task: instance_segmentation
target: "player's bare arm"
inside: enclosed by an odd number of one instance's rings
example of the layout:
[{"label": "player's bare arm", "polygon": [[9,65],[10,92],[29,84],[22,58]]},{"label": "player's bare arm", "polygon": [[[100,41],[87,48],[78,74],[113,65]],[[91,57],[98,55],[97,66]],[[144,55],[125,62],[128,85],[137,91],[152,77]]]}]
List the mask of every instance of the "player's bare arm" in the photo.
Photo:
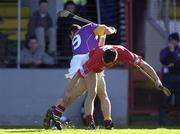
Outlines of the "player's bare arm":
[{"label": "player's bare arm", "polygon": [[166,96],[170,96],[171,94],[170,90],[163,86],[160,79],[153,68],[146,62],[143,60],[142,60],[141,64],[136,66],[137,68],[138,66],[139,70],[152,80],[157,88],[158,89],[162,91]]},{"label": "player's bare arm", "polygon": [[158,87],[162,85],[160,78],[158,76],[155,71],[146,61],[142,60],[141,64],[139,66],[148,74],[153,78],[155,83],[154,83],[156,87]]},{"label": "player's bare arm", "polygon": [[102,36],[99,36],[99,39],[98,46],[102,46],[105,45],[106,35]]}]

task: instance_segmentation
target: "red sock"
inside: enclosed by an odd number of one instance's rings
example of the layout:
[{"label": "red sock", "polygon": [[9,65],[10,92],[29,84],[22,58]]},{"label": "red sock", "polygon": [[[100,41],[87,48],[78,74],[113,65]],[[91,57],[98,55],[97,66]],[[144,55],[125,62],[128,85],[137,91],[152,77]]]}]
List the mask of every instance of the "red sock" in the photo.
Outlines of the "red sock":
[{"label": "red sock", "polygon": [[64,107],[60,105],[59,105],[55,107],[53,111],[53,113],[57,116],[62,116],[63,112],[65,111],[65,107]]},{"label": "red sock", "polygon": [[85,119],[86,121],[86,125],[91,125],[89,124],[94,123],[94,120],[92,115],[87,115]]}]

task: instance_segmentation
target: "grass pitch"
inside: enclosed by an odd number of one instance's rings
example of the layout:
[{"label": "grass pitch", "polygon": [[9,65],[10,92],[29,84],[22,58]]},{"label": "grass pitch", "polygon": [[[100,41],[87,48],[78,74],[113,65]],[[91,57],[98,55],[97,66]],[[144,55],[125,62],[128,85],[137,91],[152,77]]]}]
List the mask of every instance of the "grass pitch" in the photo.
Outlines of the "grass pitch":
[{"label": "grass pitch", "polygon": [[9,127],[3,128],[1,126],[0,130],[0,134],[180,134],[180,128],[142,128],[138,127],[130,128],[122,128],[116,129],[118,128],[111,130],[107,130],[101,129],[93,130],[77,129],[65,129],[60,131],[58,130],[45,130],[41,128],[7,128]]}]

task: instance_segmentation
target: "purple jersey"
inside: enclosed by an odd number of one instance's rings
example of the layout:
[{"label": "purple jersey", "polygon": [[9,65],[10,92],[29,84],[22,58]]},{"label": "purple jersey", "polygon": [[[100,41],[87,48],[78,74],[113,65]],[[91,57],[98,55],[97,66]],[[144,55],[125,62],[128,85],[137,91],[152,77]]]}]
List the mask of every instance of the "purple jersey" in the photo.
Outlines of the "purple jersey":
[{"label": "purple jersey", "polygon": [[82,27],[76,34],[72,40],[72,47],[73,55],[84,54],[88,53],[91,50],[98,47],[98,36],[95,36],[94,32],[93,32],[94,30],[97,26],[97,24],[91,23],[89,24],[88,24]]}]

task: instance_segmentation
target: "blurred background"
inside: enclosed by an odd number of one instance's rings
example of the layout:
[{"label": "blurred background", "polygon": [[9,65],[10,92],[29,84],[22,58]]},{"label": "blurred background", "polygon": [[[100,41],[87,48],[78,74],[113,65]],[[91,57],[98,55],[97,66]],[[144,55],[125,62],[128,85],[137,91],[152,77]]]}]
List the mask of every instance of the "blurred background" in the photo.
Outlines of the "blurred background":
[{"label": "blurred background", "polygon": [[[0,89],[0,125],[40,125],[42,122],[42,118],[47,108],[53,104],[60,95],[62,97],[65,80],[64,75],[67,71],[72,56],[71,49],[71,42],[67,32],[70,25],[76,23],[80,25],[84,25],[83,23],[73,19],[57,17],[56,12],[66,9],[82,17],[99,24],[105,24],[109,26],[114,26],[118,31],[116,35],[108,37],[105,44],[122,45],[143,57],[154,68],[161,78],[161,70],[162,66],[160,62],[159,55],[160,51],[168,45],[168,37],[170,33],[175,32],[180,33],[180,0],[48,0],[47,5],[43,5],[37,0],[0,0]],[[106,76],[108,91],[112,105],[112,111],[115,124],[122,125],[134,124],[140,122],[145,122],[148,124],[158,124],[159,102],[159,93],[155,88],[151,81],[137,70],[127,65],[120,65],[112,69],[106,70]],[[82,96],[65,114],[73,121],[81,124],[80,108],[84,98]],[[173,99],[172,101],[172,109],[171,113],[172,119],[177,114]],[[43,22],[39,20],[37,11],[41,12],[44,19]],[[41,61],[36,61],[36,55],[41,56]],[[32,35],[36,39],[35,44],[31,39]],[[37,54],[30,56],[30,51]],[[40,51],[38,47],[38,43],[42,48]],[[45,15],[48,11],[48,16]]]}]

